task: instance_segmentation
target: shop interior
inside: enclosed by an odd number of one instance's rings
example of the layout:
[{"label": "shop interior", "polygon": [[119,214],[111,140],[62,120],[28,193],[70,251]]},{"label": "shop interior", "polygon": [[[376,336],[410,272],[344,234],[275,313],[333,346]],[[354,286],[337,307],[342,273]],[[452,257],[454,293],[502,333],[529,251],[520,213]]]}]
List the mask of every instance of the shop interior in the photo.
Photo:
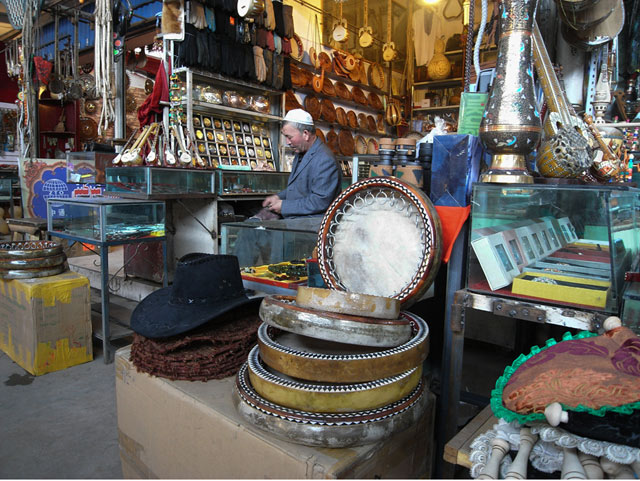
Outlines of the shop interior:
[{"label": "shop interior", "polygon": [[44,0],[40,2],[0,1],[0,386],[0,418],[8,420],[0,449],[0,478],[217,478],[638,479],[640,468],[640,0]]}]

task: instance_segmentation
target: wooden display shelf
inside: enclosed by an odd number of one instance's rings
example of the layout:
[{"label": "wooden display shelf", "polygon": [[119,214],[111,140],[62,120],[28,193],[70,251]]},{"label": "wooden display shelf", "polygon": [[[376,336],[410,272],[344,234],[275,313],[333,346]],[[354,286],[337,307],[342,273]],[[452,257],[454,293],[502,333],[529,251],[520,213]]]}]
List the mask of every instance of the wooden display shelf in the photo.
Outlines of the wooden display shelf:
[{"label": "wooden display shelf", "polygon": [[457,434],[446,444],[444,448],[443,459],[449,463],[465,467],[470,469],[472,464],[469,458],[471,449],[470,446],[476,437],[492,429],[493,425],[498,423],[498,419],[494,416],[490,406],[487,406],[477,415]]},{"label": "wooden display shelf", "polygon": [[343,126],[336,122],[329,122],[325,120],[319,119],[314,121],[315,125],[321,127],[329,127],[333,126],[335,130],[348,130],[360,134],[364,135],[381,137],[384,136],[388,136],[389,134],[385,132],[381,133],[378,131],[371,131],[367,129],[356,128],[352,128],[349,126]]},{"label": "wooden display shelf", "polygon": [[326,95],[323,93],[319,93],[315,92],[312,88],[306,87],[301,87],[294,89],[294,92],[303,94],[307,95],[308,94],[312,95],[320,99],[327,99],[332,102],[338,102],[343,105],[351,106],[355,108],[367,111],[378,114],[384,114],[384,110],[375,109],[369,104],[365,105],[351,100],[347,100],[341,97],[337,96],[334,97]]},{"label": "wooden display shelf", "polygon": [[[345,85],[356,86],[365,90],[384,96],[388,95],[388,92],[386,92],[373,86],[354,81],[347,77],[343,77],[336,74],[332,71],[325,71],[325,77],[334,81],[339,81],[345,84]],[[316,69],[311,65],[291,59],[291,64],[309,71],[316,74],[320,74],[320,69]],[[372,63],[366,61],[365,62],[369,63],[369,69]],[[293,88],[294,92],[300,89]],[[367,73],[368,75],[368,68]]]},{"label": "wooden display shelf", "polygon": [[422,107],[412,108],[413,113],[414,112],[429,112],[433,111],[454,110],[458,110],[460,107],[459,103],[455,105],[440,106],[434,107]]},{"label": "wooden display shelf", "polygon": [[433,80],[421,82],[415,82],[412,87],[425,87],[438,88],[456,86],[462,86],[463,77],[454,77],[456,78],[451,78],[440,80]]}]

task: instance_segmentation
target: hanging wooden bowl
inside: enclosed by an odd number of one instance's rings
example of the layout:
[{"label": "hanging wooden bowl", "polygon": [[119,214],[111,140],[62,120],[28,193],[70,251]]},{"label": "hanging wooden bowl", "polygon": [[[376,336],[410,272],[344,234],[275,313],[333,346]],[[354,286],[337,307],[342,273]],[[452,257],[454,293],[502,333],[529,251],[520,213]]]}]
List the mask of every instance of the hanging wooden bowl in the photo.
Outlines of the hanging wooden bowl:
[{"label": "hanging wooden bowl", "polygon": [[368,130],[372,132],[376,132],[377,129],[376,124],[375,118],[371,115],[367,115],[367,126]]},{"label": "hanging wooden bowl", "polygon": [[285,93],[285,111],[289,111],[295,109],[302,108],[293,91],[289,90]]},{"label": "hanging wooden bowl", "polygon": [[358,154],[363,155],[367,153],[367,143],[363,136],[361,135],[357,135],[354,140],[355,144],[355,150],[356,154]]},{"label": "hanging wooden bowl", "polygon": [[353,128],[354,129],[358,127],[358,121],[356,113],[351,110],[347,112],[347,119],[349,127]]},{"label": "hanging wooden bowl", "polygon": [[381,65],[377,63],[372,63],[369,68],[368,75],[369,85],[379,89],[383,89],[384,85],[385,78],[383,70]]},{"label": "hanging wooden bowl", "polygon": [[321,105],[319,100],[314,96],[310,94],[306,96],[304,103],[305,110],[311,115],[314,120],[319,120],[321,116]]},{"label": "hanging wooden bowl", "polygon": [[80,122],[78,134],[81,141],[87,141],[95,139],[97,135],[98,129],[97,123],[92,118],[86,117],[81,117]]},{"label": "hanging wooden bowl", "polygon": [[366,96],[362,90],[358,87],[354,86],[352,90],[353,100],[358,103],[365,106],[368,104],[368,100]]},{"label": "hanging wooden bowl", "polygon": [[344,127],[348,126],[348,122],[347,115],[345,111],[342,107],[338,107],[337,109],[336,107],[336,116],[338,124],[339,124]]},{"label": "hanging wooden bowl", "polygon": [[368,124],[366,114],[362,113],[357,114],[358,123],[358,127],[363,130],[368,130]]},{"label": "hanging wooden bowl", "polygon": [[293,86],[298,87],[304,87],[306,84],[306,77],[303,72],[303,70],[299,68],[295,65],[291,64],[290,67],[291,81]]},{"label": "hanging wooden bowl", "polygon": [[146,94],[149,95],[153,92],[154,86],[154,81],[150,79],[146,79],[145,81],[145,85],[144,89]]},{"label": "hanging wooden bowl", "polygon": [[338,145],[340,153],[345,156],[352,156],[355,149],[355,145],[353,137],[351,133],[347,129],[342,129],[338,135]]},{"label": "hanging wooden bowl", "polygon": [[338,154],[339,152],[338,141],[338,134],[333,130],[332,126],[330,130],[327,134],[326,137],[326,142],[329,147],[334,153],[334,154]]},{"label": "hanging wooden bowl", "polygon": [[318,59],[320,64],[320,68],[325,71],[330,72],[332,68],[332,61],[328,54],[325,52],[320,52],[318,56]]},{"label": "hanging wooden bowl", "polygon": [[327,96],[331,97],[335,97],[336,95],[336,90],[334,85],[332,81],[326,78],[324,80],[324,84],[322,89],[322,93]]},{"label": "hanging wooden bowl", "polygon": [[95,113],[97,109],[97,105],[95,101],[89,100],[87,100],[84,105],[84,109],[86,113],[90,115]]},{"label": "hanging wooden bowl", "polygon": [[380,98],[376,93],[370,92],[368,96],[368,102],[371,107],[377,110],[382,110],[383,106],[382,102]]},{"label": "hanging wooden bowl", "polygon": [[340,82],[336,82],[335,85],[335,89],[338,97],[340,97],[340,98],[348,101],[352,100],[352,96],[351,92],[344,83]]},{"label": "hanging wooden bowl", "polygon": [[304,53],[304,48],[302,42],[300,38],[296,33],[291,40],[291,54],[290,54],[292,58],[298,61],[302,61]]},{"label": "hanging wooden bowl", "polygon": [[325,136],[322,130],[318,128],[316,128],[316,135],[321,142],[324,143],[326,142]]},{"label": "hanging wooden bowl", "polygon": [[332,102],[328,99],[323,99],[321,102],[321,115],[324,120],[330,123],[334,123],[336,120],[336,111],[334,106]]},{"label": "hanging wooden bowl", "polygon": [[367,154],[378,154],[378,144],[375,138],[370,138],[367,142]]}]

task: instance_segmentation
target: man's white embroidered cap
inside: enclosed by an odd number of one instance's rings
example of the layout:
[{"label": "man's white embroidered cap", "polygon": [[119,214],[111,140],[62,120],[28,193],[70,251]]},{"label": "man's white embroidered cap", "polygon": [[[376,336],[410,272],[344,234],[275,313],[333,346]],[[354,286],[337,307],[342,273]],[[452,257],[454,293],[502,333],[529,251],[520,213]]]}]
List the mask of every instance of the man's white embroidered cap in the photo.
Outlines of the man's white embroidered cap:
[{"label": "man's white embroidered cap", "polygon": [[302,109],[295,109],[288,111],[284,118],[284,122],[289,122],[308,125],[313,125],[314,123],[313,119],[309,113]]}]

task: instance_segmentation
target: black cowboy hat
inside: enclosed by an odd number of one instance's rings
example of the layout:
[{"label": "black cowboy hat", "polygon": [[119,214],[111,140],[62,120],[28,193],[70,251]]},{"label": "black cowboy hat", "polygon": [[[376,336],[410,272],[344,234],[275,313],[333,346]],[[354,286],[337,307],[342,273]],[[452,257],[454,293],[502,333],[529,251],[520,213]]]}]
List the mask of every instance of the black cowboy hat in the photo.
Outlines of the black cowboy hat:
[{"label": "black cowboy hat", "polygon": [[249,303],[259,302],[261,298],[250,298],[246,295],[242,282],[237,256],[193,253],[183,256],[178,262],[172,286],[155,291],[142,300],[132,313],[130,326],[133,331],[148,338],[160,338],[185,333],[217,318],[228,311]]}]

